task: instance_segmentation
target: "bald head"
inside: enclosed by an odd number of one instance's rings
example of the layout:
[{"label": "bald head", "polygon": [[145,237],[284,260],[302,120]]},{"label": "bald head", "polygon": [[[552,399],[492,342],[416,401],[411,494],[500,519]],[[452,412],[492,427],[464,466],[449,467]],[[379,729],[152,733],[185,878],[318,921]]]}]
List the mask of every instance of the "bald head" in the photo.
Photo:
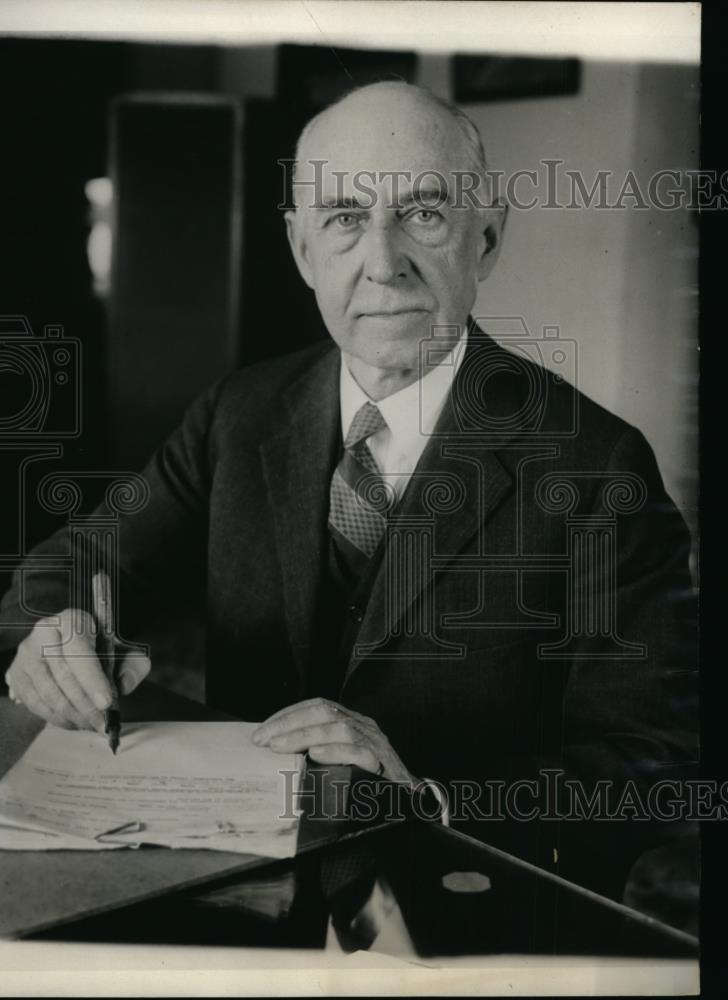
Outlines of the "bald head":
[{"label": "bald head", "polygon": [[389,129],[389,138],[405,137],[413,128],[425,129],[435,136],[458,147],[463,144],[464,159],[477,169],[485,171],[486,161],[481,137],[475,125],[464,112],[425,89],[402,82],[391,81],[372,84],[353,90],[316,115],[304,128],[298,141],[296,160],[319,155],[321,147],[316,142],[325,143],[328,135],[327,129],[337,131],[348,122],[367,124],[368,128],[380,126],[386,138]]},{"label": "bald head", "polygon": [[476,173],[478,182],[469,184],[470,191],[477,186],[481,200],[489,202],[486,158],[481,137],[476,126],[464,112],[425,89],[402,82],[386,81],[365,86],[350,92],[312,118],[303,129],[296,147],[296,179],[300,178],[313,161],[325,161],[356,173],[401,171],[412,177],[424,171]]}]

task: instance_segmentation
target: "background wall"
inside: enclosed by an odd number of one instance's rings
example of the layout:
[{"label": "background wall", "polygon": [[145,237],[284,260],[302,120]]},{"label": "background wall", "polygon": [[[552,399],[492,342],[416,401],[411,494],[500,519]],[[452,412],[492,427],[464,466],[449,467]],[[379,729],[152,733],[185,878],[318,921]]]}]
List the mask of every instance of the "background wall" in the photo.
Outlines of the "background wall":
[{"label": "background wall", "polygon": [[[534,336],[546,325],[559,325],[562,337],[577,341],[578,388],[641,429],[653,446],[669,491],[694,528],[695,522],[696,415],[698,226],[687,210],[587,208],[571,210],[536,209],[510,212],[501,259],[488,282],[481,286],[476,308],[481,316],[522,316]],[[698,140],[698,71],[692,67],[583,63],[581,92],[575,96],[465,107],[482,132],[492,167],[506,171],[538,170],[540,159],[565,160],[562,169],[581,170],[589,189],[598,170],[611,170],[618,179],[613,202],[629,169],[646,192],[648,179],[660,169],[696,169]],[[524,204],[533,194],[526,182],[519,187]]]}]

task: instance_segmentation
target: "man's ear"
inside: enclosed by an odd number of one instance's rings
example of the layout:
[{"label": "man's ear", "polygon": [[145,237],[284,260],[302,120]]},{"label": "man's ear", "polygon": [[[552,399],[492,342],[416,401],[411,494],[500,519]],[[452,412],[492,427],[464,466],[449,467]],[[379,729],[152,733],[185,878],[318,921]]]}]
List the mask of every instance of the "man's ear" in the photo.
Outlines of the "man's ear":
[{"label": "man's ear", "polygon": [[499,201],[484,210],[480,221],[482,241],[478,262],[478,280],[483,281],[491,272],[499,255],[508,212],[508,206],[506,202]]},{"label": "man's ear", "polygon": [[314,289],[313,275],[308,259],[307,246],[303,229],[303,220],[298,210],[289,210],[284,213],[288,240],[299,272],[309,288]]}]

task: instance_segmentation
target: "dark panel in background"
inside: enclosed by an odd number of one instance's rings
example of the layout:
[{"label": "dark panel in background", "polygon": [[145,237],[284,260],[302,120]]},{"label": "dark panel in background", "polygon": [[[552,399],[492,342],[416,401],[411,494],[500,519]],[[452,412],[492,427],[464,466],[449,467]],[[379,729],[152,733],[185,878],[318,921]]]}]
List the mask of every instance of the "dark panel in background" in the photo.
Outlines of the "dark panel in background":
[{"label": "dark panel in background", "polygon": [[136,469],[148,457],[151,447],[173,430],[190,401],[234,366],[236,355],[240,211],[240,114],[236,101],[215,96],[153,94],[119,99],[114,105],[110,164],[115,201],[114,250],[109,321],[109,418],[111,447],[118,463]]},{"label": "dark panel in background", "polygon": [[278,48],[277,81],[277,95],[279,100],[315,111],[320,110],[355,87],[386,80],[397,80],[414,83],[418,59],[414,52],[340,48],[334,49],[327,46],[307,46],[284,44]]},{"label": "dark panel in background", "polygon": [[133,87],[139,91],[161,90],[166,91],[205,91],[212,92],[218,90],[218,72],[220,48],[216,45],[185,45],[142,43],[133,43],[128,46],[127,62],[129,79],[133,81]]},{"label": "dark panel in background", "polygon": [[327,336],[313,294],[299,275],[287,242],[282,204],[285,196],[284,171],[277,163],[278,159],[291,157],[299,131],[297,115],[293,114],[281,102],[257,99],[245,103],[244,148],[244,188],[243,249],[241,273],[240,363],[246,365],[270,357],[289,353]]},{"label": "dark panel in background", "polygon": [[[26,359],[43,356],[53,369],[53,350],[43,328],[50,325],[63,327],[64,336],[73,340],[73,363],[69,368],[72,383],[61,386],[51,377],[43,389],[50,402],[46,417],[35,424],[36,442],[53,440],[53,428],[66,431],[66,421],[56,419],[59,396],[68,395],[69,388],[82,389],[77,437],[59,436],[63,454],[36,467],[45,471],[90,468],[99,461],[104,446],[104,426],[99,417],[105,390],[102,380],[88,376],[101,370],[104,349],[105,321],[103,305],[92,294],[86,251],[88,205],[83,187],[88,179],[105,173],[107,103],[124,79],[126,46],[118,42],[94,46],[82,41],[37,39],[0,39],[0,114],[3,152],[0,161],[0,316],[26,316],[31,328],[27,349],[17,343],[12,351],[17,362],[0,370],[0,393],[3,417],[12,425],[13,412],[20,416],[29,402]],[[20,497],[19,461],[32,453],[33,435],[22,437],[31,446],[12,451],[13,433],[7,432],[0,443],[0,554],[8,556],[32,545],[57,526],[51,515],[40,507],[35,496]],[[10,585],[10,572],[1,572],[0,595]],[[3,332],[10,337],[19,324],[11,323]]]},{"label": "dark panel in background", "polygon": [[466,55],[455,55],[452,60],[453,99],[454,103],[481,102],[570,95],[578,93],[581,79],[581,63],[577,58],[542,58]]},{"label": "dark panel in background", "polygon": [[[0,116],[3,126],[3,154],[0,160],[0,218],[3,224],[0,245],[0,316],[27,316],[38,343],[31,353],[49,353],[44,327],[63,326],[63,335],[79,344],[81,403],[79,437],[61,437],[63,454],[43,465],[43,471],[88,470],[118,467],[107,441],[106,398],[107,317],[105,303],[94,295],[88,260],[89,206],[85,191],[87,180],[107,174],[109,105],[116,95],[138,88],[205,88],[216,84],[218,50],[211,46],[173,46],[69,39],[7,38],[0,40]],[[19,527],[18,451],[8,448],[8,434],[0,448],[0,554],[11,555],[19,550]],[[31,547],[57,525],[32,497],[25,500],[24,544]],[[1,416],[10,418],[14,398],[24,405],[25,375],[21,364],[0,371],[0,394],[5,402]],[[92,507],[103,491],[102,482],[86,482],[84,504]],[[49,440],[57,408],[52,399],[44,439]],[[0,571],[0,595],[8,587],[11,575]]]}]

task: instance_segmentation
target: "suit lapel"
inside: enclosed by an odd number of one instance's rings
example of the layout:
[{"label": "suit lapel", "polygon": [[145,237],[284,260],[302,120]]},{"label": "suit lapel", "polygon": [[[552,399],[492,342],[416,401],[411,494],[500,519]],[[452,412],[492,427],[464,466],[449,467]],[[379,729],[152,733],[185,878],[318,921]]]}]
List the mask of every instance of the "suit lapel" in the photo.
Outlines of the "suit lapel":
[{"label": "suit lapel", "polygon": [[261,457],[274,521],[276,545],[282,573],[286,620],[297,667],[302,677],[310,651],[327,536],[329,486],[339,434],[340,416],[338,383],[340,354],[333,346],[285,394],[281,425],[261,446]]},{"label": "suit lapel", "polygon": [[513,478],[496,453],[514,436],[513,431],[503,431],[503,417],[519,411],[522,404],[508,380],[489,386],[487,405],[481,397],[481,405],[491,422],[480,419],[472,395],[472,386],[479,384],[481,371],[494,365],[494,352],[501,354],[502,350],[476,327],[470,333],[467,353],[431,439],[428,443],[393,518],[387,535],[381,564],[373,585],[364,620],[347,669],[346,678],[385,641],[410,606],[433,581],[433,572],[422,572],[421,564],[414,572],[398,574],[396,563],[411,557],[391,548],[399,527],[405,531],[408,526],[429,525],[433,538],[432,552],[448,564],[480,533],[479,551],[485,551],[487,521],[503,498],[512,490]]}]

